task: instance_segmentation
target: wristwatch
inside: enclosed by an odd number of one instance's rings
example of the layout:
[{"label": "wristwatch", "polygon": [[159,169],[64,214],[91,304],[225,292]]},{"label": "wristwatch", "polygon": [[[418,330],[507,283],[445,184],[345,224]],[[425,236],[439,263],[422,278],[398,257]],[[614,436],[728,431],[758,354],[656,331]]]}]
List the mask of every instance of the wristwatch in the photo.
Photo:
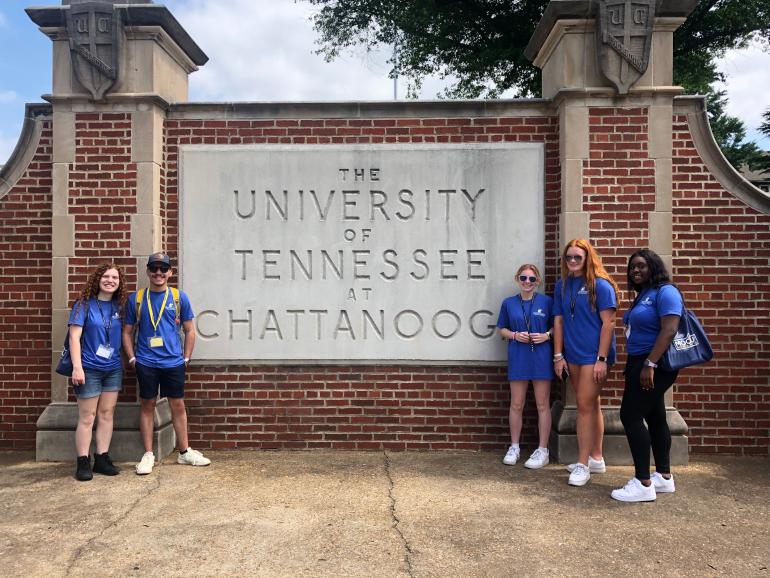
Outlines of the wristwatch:
[{"label": "wristwatch", "polygon": [[649,359],[645,359],[644,362],[644,366],[653,368],[657,368],[658,366],[657,364],[653,362]]},{"label": "wristwatch", "polygon": [[609,359],[605,356],[597,356],[596,362],[602,362],[607,363],[607,359]]}]

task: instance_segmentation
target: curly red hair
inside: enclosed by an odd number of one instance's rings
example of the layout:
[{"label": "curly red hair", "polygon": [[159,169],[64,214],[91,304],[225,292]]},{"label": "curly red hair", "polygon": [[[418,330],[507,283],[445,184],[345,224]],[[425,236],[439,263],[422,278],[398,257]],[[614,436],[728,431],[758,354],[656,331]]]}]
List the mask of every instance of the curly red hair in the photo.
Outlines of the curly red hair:
[{"label": "curly red hair", "polygon": [[584,251],[586,255],[583,264],[583,271],[586,281],[586,286],[589,292],[589,301],[592,309],[596,309],[596,302],[595,287],[597,278],[602,278],[609,282],[613,288],[617,303],[619,292],[619,288],[617,284],[607,272],[602,265],[601,259],[588,240],[582,239],[573,239],[566,244],[562,253],[561,265],[562,291],[564,293],[566,289],[566,280],[569,273],[566,262],[566,258],[567,250],[572,247],[576,247]]},{"label": "curly red hair", "polygon": [[89,275],[85,284],[78,298],[78,304],[85,304],[91,297],[96,298],[99,293],[99,289],[100,281],[105,272],[111,269],[115,269],[118,273],[119,279],[118,289],[113,294],[112,301],[117,303],[120,314],[122,319],[124,309],[127,299],[128,293],[125,286],[125,278],[122,270],[117,264],[111,263],[102,263]]}]

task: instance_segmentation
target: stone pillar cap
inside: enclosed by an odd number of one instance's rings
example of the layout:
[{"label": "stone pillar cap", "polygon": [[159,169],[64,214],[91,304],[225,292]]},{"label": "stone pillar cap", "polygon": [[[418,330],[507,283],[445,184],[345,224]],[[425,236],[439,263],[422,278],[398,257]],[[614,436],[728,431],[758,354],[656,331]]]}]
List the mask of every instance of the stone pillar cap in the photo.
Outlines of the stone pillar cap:
[{"label": "stone pillar cap", "polygon": [[[587,19],[595,17],[598,7],[598,0],[551,0],[525,49],[524,54],[529,60],[534,61],[548,36],[557,21],[564,19]],[[656,13],[656,17],[687,17],[694,10],[699,0],[660,0]]]},{"label": "stone pillar cap", "polygon": [[98,4],[112,4],[121,14],[125,26],[160,26],[190,59],[196,66],[202,66],[208,61],[208,57],[195,42],[167,8],[161,5],[156,5],[146,1],[130,0],[77,0],[63,0],[63,6],[26,8],[25,11],[33,22],[41,27],[62,28],[66,26],[66,12],[71,6],[90,2]]}]

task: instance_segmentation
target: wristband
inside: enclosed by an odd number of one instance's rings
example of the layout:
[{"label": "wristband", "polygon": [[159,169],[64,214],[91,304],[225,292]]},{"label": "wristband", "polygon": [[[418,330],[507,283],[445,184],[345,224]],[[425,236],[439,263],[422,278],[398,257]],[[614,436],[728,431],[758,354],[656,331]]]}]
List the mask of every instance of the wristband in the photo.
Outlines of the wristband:
[{"label": "wristband", "polygon": [[185,357],[184,359],[184,363],[186,364],[189,363],[190,359],[189,357]]},{"label": "wristband", "polygon": [[136,361],[136,357],[131,357],[128,361],[128,363],[132,363]]},{"label": "wristband", "polygon": [[553,362],[556,362],[561,360],[565,358],[564,357],[563,354],[559,353],[553,355]]},{"label": "wristband", "polygon": [[599,355],[596,360],[598,362],[602,362],[607,363],[607,358],[608,357]]},{"label": "wristband", "polygon": [[658,366],[657,364],[653,362],[649,359],[645,359],[644,362],[644,366],[653,368],[657,368]]}]

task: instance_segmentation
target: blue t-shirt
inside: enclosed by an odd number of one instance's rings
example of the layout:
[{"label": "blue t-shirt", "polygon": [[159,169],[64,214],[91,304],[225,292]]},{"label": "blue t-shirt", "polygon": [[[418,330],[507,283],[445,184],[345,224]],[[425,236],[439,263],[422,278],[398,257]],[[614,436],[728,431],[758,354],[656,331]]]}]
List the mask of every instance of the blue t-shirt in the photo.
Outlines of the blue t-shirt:
[{"label": "blue t-shirt", "polygon": [[[184,363],[182,343],[176,323],[176,308],[171,290],[167,288],[167,292],[155,292],[145,289],[145,294],[141,307],[138,330],[136,336],[135,358],[141,365],[158,368],[176,367]],[[180,309],[180,324],[194,318],[193,313],[188,296],[181,290],[179,295]],[[132,293],[128,298],[125,317],[125,325],[136,325],[136,293]],[[155,336],[162,337],[162,345],[158,347],[150,347],[150,339]],[[152,306],[153,316],[158,325],[156,331],[153,327],[148,306]],[[161,306],[165,307],[159,317]],[[162,305],[167,294],[165,306]]]},{"label": "blue t-shirt", "polygon": [[[497,327],[519,332],[545,333],[553,326],[552,305],[552,299],[547,296],[535,293],[531,301],[523,301],[519,295],[506,298],[502,303],[497,323]],[[552,344],[550,340],[532,347],[528,344],[509,339],[508,346],[508,380],[552,380],[554,377],[552,359]],[[529,318],[529,331],[527,327],[526,318]]]},{"label": "blue t-shirt", "polygon": [[680,292],[673,285],[667,284],[657,288],[649,287],[642,291],[632,309],[626,312],[623,317],[627,342],[627,353],[631,355],[641,355],[649,353],[653,347],[661,328],[660,318],[669,315],[682,316],[683,302]]},{"label": "blue t-shirt", "polygon": [[[100,301],[93,297],[88,300],[87,305],[78,301],[73,307],[68,322],[68,326],[74,325],[84,327],[81,339],[81,361],[83,368],[104,371],[119,369],[122,365],[120,356],[122,328],[118,304],[113,301]],[[88,317],[86,321],[86,310]]]},{"label": "blue t-shirt", "polygon": [[[570,276],[566,281],[565,291],[562,292],[563,280],[557,281],[554,294],[554,316],[563,316],[563,339],[564,355],[568,363],[580,365],[593,365],[597,358],[602,321],[600,315],[601,311],[618,308],[614,288],[606,279],[597,278],[595,290],[596,298],[596,309],[592,311],[589,299],[589,293],[583,277],[574,278]],[[614,363],[616,351],[616,339],[613,331],[608,358],[608,364]]]}]

